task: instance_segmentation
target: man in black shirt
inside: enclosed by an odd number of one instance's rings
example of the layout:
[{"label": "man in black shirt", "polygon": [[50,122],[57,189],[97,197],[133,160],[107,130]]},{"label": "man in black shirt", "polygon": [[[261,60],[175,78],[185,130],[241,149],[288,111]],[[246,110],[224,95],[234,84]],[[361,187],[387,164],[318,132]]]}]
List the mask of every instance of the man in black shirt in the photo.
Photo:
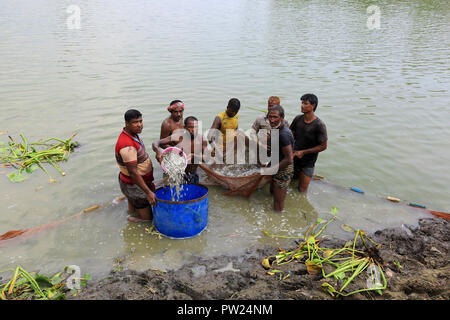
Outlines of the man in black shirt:
[{"label": "man in black shirt", "polygon": [[301,97],[301,110],[303,114],[295,117],[290,126],[293,135],[295,140],[294,149],[294,178],[298,178],[299,180],[298,188],[299,192],[307,192],[309,184],[314,172],[315,163],[318,157],[318,153],[325,150],[327,147],[327,132],[325,124],[322,120],[315,116],[315,111],[318,104],[318,98],[313,94],[306,94]]}]

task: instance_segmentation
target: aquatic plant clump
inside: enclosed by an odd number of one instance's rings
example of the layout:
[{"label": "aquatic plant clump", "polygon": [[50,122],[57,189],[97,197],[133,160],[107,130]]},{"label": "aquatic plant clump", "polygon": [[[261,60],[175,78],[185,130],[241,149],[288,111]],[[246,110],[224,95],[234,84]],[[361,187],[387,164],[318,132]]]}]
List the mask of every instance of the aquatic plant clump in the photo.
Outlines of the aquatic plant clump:
[{"label": "aquatic plant clump", "polygon": [[45,168],[43,163],[50,163],[63,177],[66,173],[62,171],[57,164],[57,162],[68,160],[70,154],[74,148],[78,146],[78,143],[72,141],[74,134],[67,140],[52,138],[31,143],[26,139],[22,133],[20,135],[22,142],[17,142],[10,136],[7,144],[0,142],[0,163],[2,167],[11,167],[18,170],[7,175],[11,182],[21,182],[27,179],[31,173],[40,168],[50,177],[49,182],[56,182]]},{"label": "aquatic plant clump", "polygon": [[[29,272],[20,266],[16,267],[18,268],[0,271],[0,273],[9,272],[13,271],[14,273],[8,282],[0,284],[0,300],[65,300],[66,298],[65,293],[70,290],[66,285],[74,276],[70,271],[69,267],[65,267],[63,271],[52,276],[48,276],[34,272]],[[70,292],[72,293],[72,296],[77,295],[80,291],[81,287],[86,285],[87,280],[91,280],[91,274],[84,274],[83,278],[73,279],[79,282],[80,289],[73,288]]]},{"label": "aquatic plant clump", "polygon": [[168,173],[168,183],[170,187],[171,193],[174,187],[176,191],[176,197],[172,192],[172,201],[177,201],[180,197],[180,191],[182,190],[182,186],[184,181],[185,169],[185,160],[183,156],[176,152],[168,152],[163,155],[162,164],[166,170],[167,175]]},{"label": "aquatic plant clump", "polygon": [[[378,253],[381,246],[372,241],[362,230],[353,230],[355,234],[354,240],[347,242],[345,246],[341,248],[328,248],[321,246],[324,236],[319,239],[319,237],[330,223],[336,219],[337,208],[333,207],[331,213],[335,216],[328,221],[320,218],[307,230],[304,239],[295,250],[279,250],[278,254],[270,256],[262,261],[263,268],[268,269],[266,273],[270,275],[279,274],[280,280],[285,279],[290,276],[290,273],[284,276],[284,271],[274,267],[279,266],[295,261],[305,264],[307,272],[312,275],[321,275],[326,279],[333,279],[340,283],[340,288],[336,289],[329,281],[322,283],[322,289],[334,297],[347,296],[357,293],[370,291],[374,291],[381,295],[383,290],[387,288],[387,284],[383,269],[383,262]],[[347,292],[345,290],[366,268],[369,276],[366,280],[366,287]],[[362,242],[363,250],[357,250],[357,241],[359,238]],[[273,237],[284,237],[269,234],[265,231],[262,231],[268,236]],[[324,224],[317,233],[316,230],[321,224]],[[369,247],[369,242],[375,246]],[[330,270],[327,274],[326,269]]]}]

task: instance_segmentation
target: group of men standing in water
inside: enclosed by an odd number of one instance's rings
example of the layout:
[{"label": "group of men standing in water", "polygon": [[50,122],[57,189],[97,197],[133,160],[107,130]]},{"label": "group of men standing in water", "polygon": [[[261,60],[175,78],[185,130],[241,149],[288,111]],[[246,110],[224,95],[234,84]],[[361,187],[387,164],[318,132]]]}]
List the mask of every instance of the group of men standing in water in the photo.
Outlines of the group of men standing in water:
[{"label": "group of men standing in water", "polygon": [[[287,189],[292,179],[298,179],[298,191],[303,193],[307,192],[319,153],[327,148],[327,131],[324,122],[315,115],[318,104],[318,98],[313,94],[306,94],[301,97],[301,113],[294,118],[290,125],[285,118],[285,112],[278,97],[272,96],[268,99],[267,112],[256,119],[253,124],[251,138],[257,140],[258,146],[265,147],[265,151],[270,154],[274,143],[278,152],[278,162],[269,164],[275,168],[270,189],[274,199],[274,211],[283,211]],[[162,162],[162,154],[161,150],[169,146],[178,145],[188,156],[188,165],[186,169],[185,183],[199,183],[199,178],[196,171],[198,164],[205,160],[205,152],[209,143],[212,147],[212,155],[219,155],[225,159],[230,158],[228,145],[235,145],[236,137],[234,133],[238,132],[240,100],[233,98],[228,101],[226,109],[215,117],[206,139],[202,134],[198,134],[198,119],[193,116],[183,118],[185,106],[181,100],[174,100],[166,107],[170,115],[162,123],[160,133],[160,139],[152,144],[158,162]],[[120,171],[119,182],[121,190],[128,200],[129,221],[136,222],[147,221],[152,219],[151,205],[155,204],[155,187],[153,183],[153,166],[140,136],[143,126],[141,113],[134,109],[125,112],[125,126],[117,141],[115,150],[116,158]],[[276,141],[261,143],[259,131],[272,132],[277,130]]]}]

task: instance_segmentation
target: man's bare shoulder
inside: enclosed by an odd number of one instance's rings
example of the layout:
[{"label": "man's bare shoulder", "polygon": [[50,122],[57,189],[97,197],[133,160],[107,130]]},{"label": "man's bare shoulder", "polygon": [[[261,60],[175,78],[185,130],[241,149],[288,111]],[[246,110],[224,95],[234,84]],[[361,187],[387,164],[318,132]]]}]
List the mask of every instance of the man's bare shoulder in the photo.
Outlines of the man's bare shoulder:
[{"label": "man's bare shoulder", "polygon": [[169,125],[174,122],[173,121],[170,117],[167,117],[167,118],[163,120],[162,125],[162,126]]}]

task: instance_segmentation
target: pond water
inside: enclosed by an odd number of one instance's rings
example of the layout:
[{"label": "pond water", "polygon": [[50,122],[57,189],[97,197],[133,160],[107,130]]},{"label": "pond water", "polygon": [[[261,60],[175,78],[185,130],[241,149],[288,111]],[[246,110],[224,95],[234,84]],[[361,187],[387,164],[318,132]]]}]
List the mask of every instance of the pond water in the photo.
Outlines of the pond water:
[{"label": "pond water", "polygon": [[[0,15],[0,126],[0,142],[23,133],[31,141],[50,137],[67,138],[74,132],[81,145],[62,166],[67,175],[63,177],[50,167],[50,171],[58,183],[49,184],[47,176],[39,169],[24,183],[11,183],[6,176],[10,169],[0,167],[0,234],[10,230],[32,227],[67,217],[95,204],[108,202],[121,194],[117,180],[118,170],[114,156],[114,145],[123,126],[123,113],[131,107],[143,112],[144,128],[141,136],[155,165],[155,177],[163,176],[150,145],[158,138],[161,121],[169,115],[165,108],[171,100],[180,99],[186,103],[185,117],[193,114],[201,121],[199,130],[207,130],[232,96],[241,99],[239,127],[246,130],[260,113],[247,107],[265,107],[268,96],[278,95],[290,122],[300,111],[300,95],[311,91],[320,98],[316,114],[328,125],[328,150],[319,155],[315,173],[325,177],[325,181],[313,181],[306,198],[297,193],[293,182],[289,190],[284,214],[272,213],[272,200],[267,186],[248,199],[225,196],[221,187],[209,187],[210,205],[208,228],[196,238],[183,240],[159,239],[146,233],[144,225],[128,223],[125,202],[103,208],[12,246],[0,247],[0,270],[20,264],[29,270],[58,271],[66,265],[76,265],[96,278],[108,274],[116,257],[128,255],[127,266],[139,270],[147,268],[167,269],[176,268],[194,257],[237,254],[262,244],[283,245],[288,240],[267,238],[262,232],[300,236],[317,217],[327,217],[332,206],[338,206],[340,221],[328,229],[331,234],[342,237],[351,235],[339,227],[342,223],[369,231],[388,226],[413,225],[425,214],[420,210],[382,200],[386,195],[421,204],[436,210],[449,212],[450,114],[450,3],[446,1],[383,1],[378,3],[380,28],[369,29],[367,9],[374,1],[308,1],[294,0],[166,1],[162,2],[105,0],[77,1],[80,11],[80,29],[70,29],[67,24],[69,1],[45,1],[3,0]],[[363,196],[347,189],[354,185],[366,192]]]}]

